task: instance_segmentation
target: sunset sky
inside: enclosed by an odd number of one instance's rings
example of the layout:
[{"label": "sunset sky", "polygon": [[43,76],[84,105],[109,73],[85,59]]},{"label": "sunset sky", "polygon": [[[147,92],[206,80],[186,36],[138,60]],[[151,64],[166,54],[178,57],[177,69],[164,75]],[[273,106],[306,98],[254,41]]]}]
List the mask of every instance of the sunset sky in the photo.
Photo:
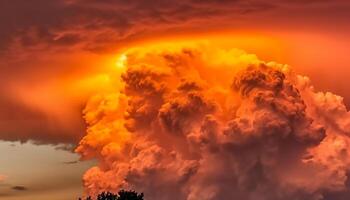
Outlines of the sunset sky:
[{"label": "sunset sky", "polygon": [[[109,94],[120,89],[122,84],[118,78],[123,71],[126,53],[134,50],[143,55],[131,62],[158,63],[147,57],[149,52],[168,51],[173,44],[188,46],[195,44],[206,44],[204,56],[217,54],[207,45],[224,49],[240,49],[247,53],[237,53],[240,58],[246,56],[250,59],[248,64],[257,60],[287,64],[297,73],[309,77],[315,90],[333,93],[342,97],[346,108],[350,107],[350,92],[348,88],[350,71],[350,1],[342,0],[220,0],[134,0],[128,1],[114,0],[0,0],[0,200],[64,200],[75,199],[83,194],[84,188],[89,182],[82,183],[82,177],[86,170],[96,165],[105,166],[111,158],[100,158],[106,155],[98,155],[84,149],[86,140],[82,140],[80,147],[75,149],[86,134],[87,123],[91,128],[89,109],[86,105],[97,94]],[[172,85],[175,80],[169,79],[169,88],[174,89]],[[335,196],[326,200],[342,199]],[[345,126],[350,129],[350,122]],[[83,111],[86,106],[84,118]]]}]

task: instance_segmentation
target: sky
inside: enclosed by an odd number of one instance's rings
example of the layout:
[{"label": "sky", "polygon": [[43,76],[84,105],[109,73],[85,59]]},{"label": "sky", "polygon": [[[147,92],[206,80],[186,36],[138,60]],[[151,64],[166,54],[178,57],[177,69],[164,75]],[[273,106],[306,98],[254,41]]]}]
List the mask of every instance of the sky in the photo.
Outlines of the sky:
[{"label": "sky", "polygon": [[1,199],[48,199],[71,199],[75,197],[73,194],[78,194],[81,189],[80,179],[82,175],[82,171],[87,169],[89,165],[87,164],[78,164],[78,156],[66,151],[59,151],[51,146],[43,145],[39,146],[28,143],[24,144],[21,144],[17,142],[1,142],[0,149],[2,153],[1,160],[1,171],[3,175],[0,186],[1,188]]},{"label": "sky", "polygon": [[106,93],[116,90],[114,80],[109,75],[122,73],[118,68],[122,53],[133,47],[145,47],[149,45],[167,42],[173,43],[206,42],[225,48],[239,48],[250,54],[255,54],[260,60],[276,62],[289,65],[299,74],[308,76],[316,90],[333,93],[342,96],[345,106],[350,107],[350,93],[347,87],[350,64],[350,43],[349,34],[350,2],[343,0],[299,0],[295,1],[279,0],[264,1],[260,0],[186,0],[182,1],[154,0],[123,1],[119,0],[34,0],[30,1],[16,0],[0,0],[0,172],[0,198],[5,200],[44,199],[52,195],[59,199],[73,199],[83,194],[82,174],[90,167],[96,165],[96,160],[86,161],[82,151],[73,152],[83,137],[87,134],[88,120],[83,118],[85,105],[95,94]]}]

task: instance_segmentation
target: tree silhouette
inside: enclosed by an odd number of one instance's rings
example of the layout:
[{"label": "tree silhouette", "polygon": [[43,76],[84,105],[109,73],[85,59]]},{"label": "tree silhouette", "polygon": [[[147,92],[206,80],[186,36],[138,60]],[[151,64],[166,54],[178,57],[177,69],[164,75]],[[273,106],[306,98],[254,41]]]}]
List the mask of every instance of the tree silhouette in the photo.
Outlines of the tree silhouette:
[{"label": "tree silhouette", "polygon": [[[144,197],[143,193],[139,194],[137,192],[133,191],[130,191],[122,190],[117,193],[119,194],[114,194],[110,192],[103,192],[97,195],[97,199],[95,200],[144,200],[143,197]],[[93,200],[91,196],[87,196],[85,200]],[[82,200],[80,197],[79,200]]]},{"label": "tree silhouette", "polygon": [[122,190],[118,192],[118,200],[143,200],[144,195],[142,194],[144,193],[138,194],[137,192],[133,191],[128,191]]},{"label": "tree silhouette", "polygon": [[115,200],[120,199],[117,197],[119,196],[109,192],[104,192],[102,193],[97,196],[97,200]]}]

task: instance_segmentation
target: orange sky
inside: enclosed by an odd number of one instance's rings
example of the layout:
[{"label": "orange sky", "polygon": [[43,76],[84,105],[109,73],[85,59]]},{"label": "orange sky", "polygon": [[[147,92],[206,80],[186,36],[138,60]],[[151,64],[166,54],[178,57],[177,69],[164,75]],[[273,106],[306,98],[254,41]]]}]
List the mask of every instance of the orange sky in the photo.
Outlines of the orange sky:
[{"label": "orange sky", "polygon": [[[8,74],[2,79],[6,83],[2,88],[4,97],[2,101],[4,112],[0,117],[4,119],[2,127],[3,131],[16,132],[16,134],[5,134],[0,137],[6,140],[19,141],[34,140],[46,143],[75,143],[84,134],[81,118],[81,110],[89,97],[97,91],[113,89],[109,87],[110,81],[106,75],[113,73],[117,70],[115,64],[120,53],[129,47],[136,47],[154,43],[194,41],[193,36],[199,42],[204,41],[216,43],[223,47],[234,47],[243,49],[248,52],[255,54],[263,60],[274,61],[291,65],[297,72],[310,76],[318,89],[332,91],[345,97],[345,102],[349,105],[350,94],[346,91],[347,76],[350,59],[347,55],[349,51],[349,39],[337,34],[289,32],[249,31],[227,31],[203,33],[188,33],[187,35],[165,36],[144,39],[145,41],[137,41],[116,49],[114,53],[98,54],[76,50],[69,53],[56,52],[47,54],[43,52],[30,52],[21,60],[10,59],[7,66],[20,65],[24,70],[15,71],[11,68],[3,72]],[[42,129],[43,125],[48,132],[37,132],[38,129]],[[19,122],[23,123],[21,127],[15,126]],[[29,127],[32,131],[24,131]],[[330,81],[336,78],[337,82]]]},{"label": "orange sky", "polygon": [[37,144],[67,145],[71,149],[85,133],[81,112],[89,97],[99,91],[110,91],[115,80],[109,79],[108,75],[119,72],[116,65],[119,54],[131,47],[137,47],[156,43],[197,41],[214,43],[227,48],[232,47],[239,48],[256,55],[263,60],[289,64],[300,74],[308,75],[317,89],[324,91],[331,91],[344,97],[346,105],[350,107],[350,93],[347,88],[350,65],[350,40],[348,36],[350,29],[348,20],[350,16],[350,5],[349,1],[305,0],[292,1],[282,0],[219,1],[213,0],[198,1],[194,0],[179,1],[150,1],[144,0],[125,3],[127,1],[69,0],[35,0],[26,2],[19,0],[5,0],[0,3],[0,140],[7,141],[33,142]]}]

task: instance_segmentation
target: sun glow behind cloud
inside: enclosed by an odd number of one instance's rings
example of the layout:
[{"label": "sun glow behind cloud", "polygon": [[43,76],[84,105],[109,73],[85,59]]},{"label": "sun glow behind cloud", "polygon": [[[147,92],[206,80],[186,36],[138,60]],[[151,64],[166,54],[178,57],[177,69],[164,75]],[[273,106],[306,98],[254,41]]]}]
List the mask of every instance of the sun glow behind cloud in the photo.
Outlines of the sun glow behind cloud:
[{"label": "sun glow behind cloud", "polygon": [[[245,199],[255,199],[255,196],[263,196],[267,199],[279,199],[278,194],[286,198],[306,198],[315,199],[330,192],[345,190],[346,171],[348,167],[350,151],[347,145],[350,140],[343,132],[350,123],[350,117],[340,97],[330,93],[316,92],[307,77],[297,75],[286,65],[261,60],[255,55],[233,47],[244,44],[249,49],[249,41],[258,45],[254,47],[257,52],[263,51],[269,43],[265,37],[260,43],[251,38],[211,38],[207,35],[207,39],[189,40],[182,38],[149,41],[123,49],[116,57],[119,67],[113,65],[109,75],[115,89],[109,93],[104,91],[91,97],[84,111],[84,118],[87,124],[87,133],[75,151],[81,155],[83,160],[94,158],[99,159],[99,165],[88,170],[83,178],[86,191],[93,195],[106,190],[116,191],[123,188],[135,189],[146,192],[151,198],[166,199],[198,199],[202,190],[206,190],[205,196],[208,200],[215,199],[232,199],[238,197]],[[329,119],[320,110],[335,109],[337,114]],[[330,168],[329,157],[334,157],[338,164],[336,168]],[[311,181],[305,174],[305,170],[321,179]],[[347,158],[340,156],[340,149],[344,149]],[[339,174],[329,182],[332,173]],[[230,189],[230,195],[223,197]]]},{"label": "sun glow behind cloud", "polygon": [[[123,94],[109,95],[118,91],[122,91],[126,83],[120,80],[121,75],[126,73],[130,65],[139,64],[140,59],[135,58],[137,52],[142,57],[147,57],[146,52],[166,52],[172,55],[184,46],[206,52],[205,64],[212,66],[204,70],[196,69],[200,75],[198,79],[205,79],[215,90],[215,100],[221,106],[230,101],[226,99],[228,88],[221,86],[232,84],[231,77],[226,71],[230,64],[254,63],[256,59],[289,64],[296,73],[309,76],[315,88],[311,93],[315,91],[330,91],[341,96],[336,96],[330,93],[319,93],[311,98],[323,105],[318,118],[324,115],[334,118],[333,114],[341,117],[337,122],[347,131],[349,126],[345,126],[348,116],[342,102],[344,97],[345,105],[350,106],[349,77],[350,62],[349,15],[350,1],[338,0],[329,1],[319,0],[300,0],[296,1],[278,0],[264,1],[260,0],[238,1],[204,0],[158,1],[140,0],[136,1],[60,0],[0,1],[0,112],[0,140],[29,142],[35,160],[40,151],[47,152],[46,145],[51,148],[50,154],[55,155],[55,147],[60,147],[72,151],[74,147],[86,133],[82,110],[87,107],[92,111],[97,107],[101,109],[93,115],[89,115],[89,121],[104,115],[110,116],[112,106],[123,106],[128,109],[128,104],[116,105],[117,99],[126,98]],[[319,158],[331,157],[334,162],[329,169],[336,170],[344,163],[331,156],[349,145],[340,139],[328,137],[317,153]],[[57,200],[69,199],[78,194],[78,190],[62,192],[52,188],[44,191],[38,190],[32,192],[43,195],[27,196],[9,196],[9,200],[28,199],[44,199],[57,194]],[[21,181],[23,170],[30,172],[41,171],[45,172],[45,168],[22,164],[25,159],[12,162],[5,158],[4,163],[13,163],[4,168],[17,169],[15,174],[0,173],[8,177],[5,181],[16,178]],[[117,158],[108,155],[112,152],[120,152],[122,145],[109,144],[102,153],[107,163]],[[335,173],[327,181],[337,187],[343,183],[342,174]],[[154,58],[144,62],[158,69],[165,65],[159,59]],[[123,132],[120,138],[113,138],[117,144],[130,140],[128,132]],[[285,177],[297,184],[302,183],[304,179],[297,179],[294,172]],[[123,127],[122,122],[116,122],[110,127],[102,129],[105,133],[110,129]],[[239,55],[238,48],[247,52],[234,61],[230,60],[230,55]],[[106,139],[102,133],[94,146],[99,148]],[[227,65],[218,76],[218,69],[214,67],[218,62]],[[185,74],[178,74],[176,78],[170,80],[166,83],[173,91],[175,87],[174,79]],[[327,177],[327,173],[308,185],[327,185],[317,181]],[[65,186],[68,178],[49,178],[53,182],[63,182]],[[33,185],[36,179],[26,178],[28,188],[34,189]],[[44,179],[55,173],[34,173]],[[344,199],[344,194],[325,198],[328,199]],[[143,105],[137,112],[147,111],[149,105]],[[181,95],[175,95],[180,103],[186,102]],[[12,157],[27,155],[18,152],[17,155],[5,154]],[[76,176],[74,187],[78,188],[80,184]],[[220,121],[229,118],[228,114],[220,117]],[[25,152],[28,148],[24,146],[17,146]],[[205,191],[215,192],[215,188],[211,187]],[[329,151],[328,147],[333,145],[335,151]],[[326,163],[329,161],[320,159],[318,163]],[[217,47],[209,50],[203,46]],[[345,198],[349,200],[350,190]],[[304,100],[309,98],[302,93]],[[234,99],[240,97],[232,94]],[[127,113],[134,110],[123,110]],[[332,182],[335,178],[340,182]],[[305,176],[312,174],[307,171]],[[69,196],[63,197],[63,193]]]},{"label": "sun glow behind cloud", "polygon": [[[258,64],[260,59],[268,61],[288,61],[289,57],[286,41],[272,35],[249,32],[242,33],[236,32],[224,32],[212,34],[208,33],[200,36],[189,34],[174,36],[162,36],[155,38],[150,38],[140,41],[136,41],[118,49],[114,53],[105,55],[96,55],[80,52],[73,56],[79,60],[68,59],[67,64],[71,69],[53,76],[46,72],[41,75],[47,78],[40,83],[30,85],[30,89],[20,82],[11,85],[12,91],[24,104],[50,116],[50,125],[58,124],[62,127],[67,127],[66,131],[60,131],[55,135],[46,133],[27,136],[17,136],[25,138],[38,139],[43,141],[57,143],[57,141],[75,143],[85,134],[83,130],[67,132],[72,125],[76,127],[76,119],[80,119],[81,110],[89,100],[88,108],[93,109],[103,101],[107,104],[93,115],[86,115],[86,120],[91,120],[103,113],[113,112],[107,109],[111,106],[122,106],[115,103],[124,95],[108,95],[117,91],[121,91],[125,85],[120,78],[121,74],[125,73],[130,66],[142,64],[160,67],[164,66],[164,62],[156,56],[152,56],[150,52],[156,55],[172,55],[187,49],[195,49],[198,53],[202,52],[201,59],[205,60],[206,69],[197,68],[200,78],[204,79],[215,88],[216,92],[209,95],[215,95],[218,103],[222,105],[226,104],[228,89],[221,86],[231,84],[232,76],[226,70],[232,70],[232,65],[239,66],[244,66],[248,64]],[[107,144],[101,153],[108,162],[114,162],[115,156],[109,157],[110,153],[124,151],[124,143],[129,143],[133,139],[120,121],[109,127],[100,130],[105,133],[95,135],[90,137],[94,142],[91,150],[80,151],[84,158],[94,158],[96,154],[95,149]],[[120,133],[111,139],[106,132],[118,127]],[[170,87],[175,87],[174,80],[170,79],[167,83]],[[229,114],[222,114],[222,119],[228,118]],[[233,93],[231,99],[237,98]],[[238,49],[245,49],[246,53]],[[100,93],[100,97],[93,96]],[[114,143],[108,144],[110,139]],[[204,63],[197,62],[198,66]],[[105,101],[106,95],[110,96]],[[128,104],[122,104],[125,108]],[[119,112],[122,114],[127,110]],[[219,64],[221,68],[216,68]],[[51,79],[48,77],[56,77]]]},{"label": "sun glow behind cloud", "polygon": [[[331,39],[321,36],[317,37],[300,33],[293,36],[293,32],[285,32],[250,30],[209,30],[205,32],[193,32],[189,31],[178,33],[153,34],[146,37],[136,39],[118,45],[111,43],[109,47],[114,50],[104,54],[96,54],[89,52],[77,50],[72,50],[68,53],[55,51],[41,56],[39,60],[30,58],[35,56],[28,56],[24,61],[32,66],[47,66],[30,71],[24,75],[20,73],[15,76],[15,81],[7,82],[6,93],[10,94],[8,98],[31,112],[39,111],[38,120],[25,121],[27,129],[36,130],[44,124],[49,134],[42,135],[36,131],[35,135],[18,133],[23,131],[19,128],[14,128],[10,120],[5,124],[3,129],[14,133],[2,137],[7,140],[14,140],[20,138],[22,142],[29,139],[38,140],[44,143],[75,143],[83,134],[83,124],[79,117],[86,101],[92,94],[103,91],[108,92],[115,89],[121,83],[116,77],[126,69],[121,66],[125,65],[125,56],[134,49],[152,50],[161,49],[177,49],[181,46],[195,46],[199,44],[205,44],[217,46],[224,50],[232,47],[243,49],[247,52],[257,55],[261,60],[292,64],[296,70],[308,75],[323,89],[334,90],[347,97],[346,87],[323,81],[324,72],[332,76],[345,74],[341,67],[347,66],[345,56],[339,57],[339,65],[336,69],[327,67],[331,61],[326,55],[334,57],[335,53],[327,53],[327,48],[320,48],[321,44],[331,48],[336,48]],[[323,57],[328,59],[320,61],[316,59],[317,52],[322,52]],[[347,48],[338,50],[344,53]],[[346,78],[338,80],[344,82]],[[43,117],[46,122],[41,123]],[[59,128],[54,124],[59,124]]]}]

